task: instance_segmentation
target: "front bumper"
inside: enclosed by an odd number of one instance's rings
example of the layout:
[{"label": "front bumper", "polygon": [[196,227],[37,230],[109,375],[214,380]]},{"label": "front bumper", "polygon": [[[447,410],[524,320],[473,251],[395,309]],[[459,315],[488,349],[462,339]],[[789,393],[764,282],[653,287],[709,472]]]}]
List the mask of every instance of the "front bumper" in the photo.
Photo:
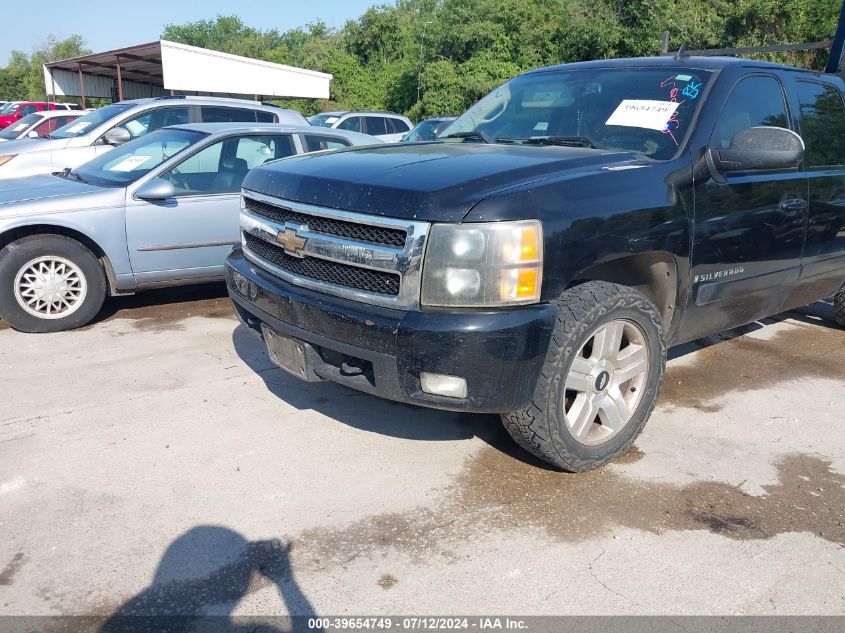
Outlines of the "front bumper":
[{"label": "front bumper", "polygon": [[[303,343],[311,375],[392,400],[448,410],[483,412],[504,412],[517,410],[529,405],[548,347],[556,315],[554,307],[548,304],[489,311],[469,310],[459,311],[397,311],[333,297],[289,284],[247,261],[237,245],[226,261],[227,287],[241,322],[260,333],[262,324],[279,333]],[[423,392],[420,385],[420,371],[465,377],[468,386],[466,398],[444,397]],[[232,271],[237,271],[254,284],[249,297],[239,293],[233,282]]]}]

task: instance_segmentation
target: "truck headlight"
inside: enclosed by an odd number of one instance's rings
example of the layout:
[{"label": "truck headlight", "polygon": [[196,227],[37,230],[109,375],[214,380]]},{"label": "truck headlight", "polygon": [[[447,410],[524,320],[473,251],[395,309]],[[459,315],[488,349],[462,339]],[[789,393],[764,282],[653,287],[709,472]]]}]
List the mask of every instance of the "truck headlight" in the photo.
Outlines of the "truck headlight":
[{"label": "truck headlight", "polygon": [[13,159],[16,155],[0,155],[0,166],[1,166]]},{"label": "truck headlight", "polygon": [[426,306],[461,307],[486,307],[536,303],[540,299],[543,255],[542,224],[537,220],[468,224],[433,224],[429,233],[423,269],[421,303]]}]

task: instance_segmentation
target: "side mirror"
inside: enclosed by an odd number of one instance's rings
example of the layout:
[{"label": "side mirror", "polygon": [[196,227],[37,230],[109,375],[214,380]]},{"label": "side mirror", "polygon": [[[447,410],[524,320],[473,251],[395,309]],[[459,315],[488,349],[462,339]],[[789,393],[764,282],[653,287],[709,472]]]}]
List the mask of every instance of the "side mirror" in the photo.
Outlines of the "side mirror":
[{"label": "side mirror", "polygon": [[106,133],[103,138],[104,142],[110,145],[115,146],[121,145],[131,140],[131,134],[125,127],[115,127]]},{"label": "side mirror", "polygon": [[169,181],[159,178],[153,178],[140,187],[135,193],[134,197],[140,199],[150,201],[159,201],[169,199],[175,197],[175,191],[172,185]]},{"label": "side mirror", "polygon": [[786,128],[761,126],[744,129],[734,135],[728,149],[715,148],[708,150],[708,161],[716,172],[725,173],[730,172],[756,170],[789,169],[797,167],[803,158],[805,149],[803,141],[799,135]]}]

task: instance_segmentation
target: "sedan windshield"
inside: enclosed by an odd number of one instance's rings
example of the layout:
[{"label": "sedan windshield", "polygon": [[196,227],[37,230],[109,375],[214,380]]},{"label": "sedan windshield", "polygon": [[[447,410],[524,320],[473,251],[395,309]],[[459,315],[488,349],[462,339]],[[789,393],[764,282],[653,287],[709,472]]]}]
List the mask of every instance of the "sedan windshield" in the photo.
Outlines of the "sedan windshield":
[{"label": "sedan windshield", "polygon": [[22,118],[4,129],[0,133],[0,139],[4,139],[9,140],[16,139],[29,127],[42,119],[41,115],[33,113]]},{"label": "sedan windshield", "polygon": [[16,109],[19,104],[20,103],[12,102],[7,104],[0,109],[0,115],[7,115],[12,113]]},{"label": "sedan windshield", "polygon": [[60,138],[64,139],[78,137],[90,131],[99,125],[108,120],[131,108],[136,104],[124,102],[108,105],[92,111],[85,115],[80,117],[52,133],[50,138]]},{"label": "sedan windshield", "polygon": [[709,82],[712,73],[698,69],[663,67],[620,67],[538,72],[517,77],[496,89],[478,102],[440,134],[439,138],[458,137],[464,142],[517,143],[535,145],[564,145],[637,152],[659,160],[669,159],[676,153],[691,125],[697,102]]},{"label": "sedan windshield", "polygon": [[339,118],[339,116],[335,114],[319,114],[306,118],[311,125],[324,127],[331,128],[333,124],[337,122]]},{"label": "sedan windshield", "polygon": [[155,131],[138,139],[131,141],[92,160],[71,171],[61,172],[61,176],[100,186],[109,187],[124,187],[137,180],[177,154],[185,150],[207,136],[203,133],[172,128],[168,128]]}]

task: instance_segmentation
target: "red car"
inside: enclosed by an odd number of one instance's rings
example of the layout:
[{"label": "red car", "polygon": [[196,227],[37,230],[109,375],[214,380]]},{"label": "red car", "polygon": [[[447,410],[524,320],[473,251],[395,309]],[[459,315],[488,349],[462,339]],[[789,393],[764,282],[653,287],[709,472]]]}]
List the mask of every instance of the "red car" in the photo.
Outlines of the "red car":
[{"label": "red car", "polygon": [[0,110],[0,128],[5,128],[25,116],[32,113],[47,110],[67,109],[64,104],[58,105],[54,103],[44,102],[24,102],[13,102],[8,104]]}]

